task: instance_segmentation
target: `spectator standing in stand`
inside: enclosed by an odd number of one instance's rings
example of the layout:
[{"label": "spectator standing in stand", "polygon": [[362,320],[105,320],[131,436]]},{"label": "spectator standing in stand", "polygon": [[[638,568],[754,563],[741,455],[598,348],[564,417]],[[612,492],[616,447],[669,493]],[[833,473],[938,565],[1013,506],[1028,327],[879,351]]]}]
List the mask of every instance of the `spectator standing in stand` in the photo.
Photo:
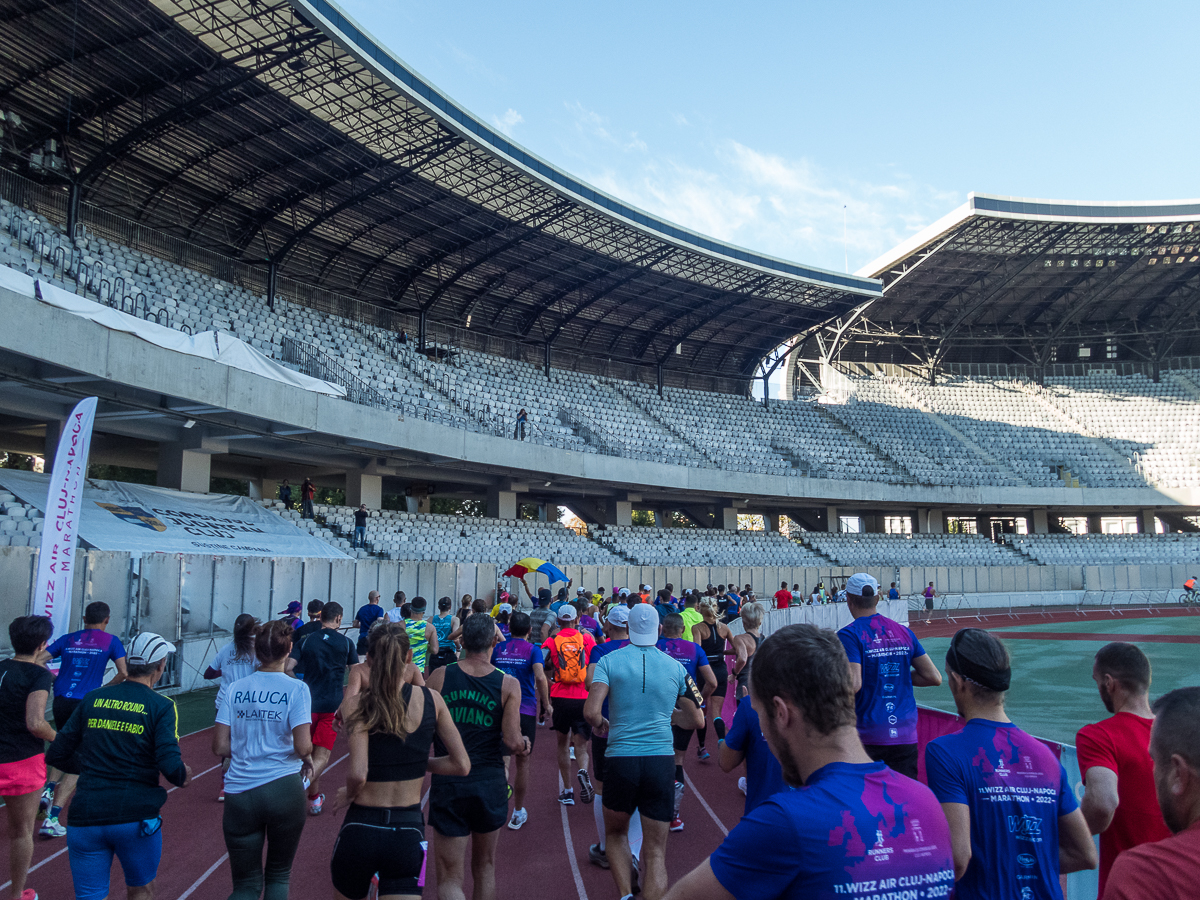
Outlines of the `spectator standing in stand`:
[{"label": "spectator standing in stand", "polygon": [[292,490],[288,480],[284,478],[279,488],[279,499],[283,504],[285,509],[291,510],[292,506]]},{"label": "spectator standing in stand", "polygon": [[1153,764],[1149,750],[1153,718],[1149,700],[1151,665],[1144,653],[1132,643],[1112,642],[1096,652],[1092,675],[1106,710],[1114,715],[1104,721],[1084,726],[1077,734],[1078,761],[1086,789],[1079,805],[1092,834],[1100,834],[1099,894],[1103,896],[1108,875],[1118,855],[1135,846],[1171,837],[1154,794]]},{"label": "spectator standing in stand", "polygon": [[351,627],[357,627],[359,631],[356,647],[357,654],[361,656],[365,654],[366,650],[367,635],[376,621],[387,614],[380,604],[380,595],[378,591],[369,591],[368,602],[358,609]]},{"label": "spectator standing in stand", "polygon": [[854,620],[837,633],[846,650],[856,694],[856,705],[859,734],[866,751],[872,758],[911,778],[916,778],[918,770],[917,713],[913,687],[941,685],[941,675],[911,630],[877,612],[879,583],[869,574],[857,573],[848,578],[846,589],[847,606]]},{"label": "spectator standing in stand", "polygon": [[48,617],[22,616],[10,622],[9,633],[14,656],[0,662],[0,795],[4,802],[8,828],[10,881],[13,900],[38,900],[37,892],[25,887],[33,850],[33,840],[40,791],[46,780],[44,742],[55,740],[55,732],[45,718],[52,685],[51,674],[44,665],[45,652],[53,627]]},{"label": "spectator standing in stand", "polygon": [[354,514],[355,522],[354,536],[352,544],[353,548],[365,547],[366,527],[367,521],[370,516],[365,503],[360,505]]},{"label": "spectator standing in stand", "polygon": [[168,793],[160,784],[160,775],[177,787],[188,787],[192,771],[182,761],[178,744],[178,714],[174,701],[153,691],[176,647],[155,633],[143,632],[131,642],[127,656],[127,679],[90,692],[61,729],[47,752],[47,762],[62,770],[80,774],[79,788],[68,814],[67,842],[75,897],[96,900],[110,896],[110,879],[114,855],[120,860],[129,900],[151,900],[162,852],[161,811]]},{"label": "spectator standing in stand", "polygon": [[310,478],[306,477],[301,486],[302,518],[309,519],[314,519],[313,499],[315,494],[315,485]]},{"label": "spectator standing in stand", "polygon": [[[60,637],[47,647],[50,658],[61,658],[61,664],[55,681],[53,707],[56,728],[60,731],[88,693],[100,687],[109,661],[113,662],[118,671],[107,686],[116,686],[127,677],[126,651],[119,638],[106,632],[110,622],[110,607],[102,601],[93,601],[84,609],[84,629]],[[42,795],[39,809],[47,813],[38,833],[44,837],[62,837],[65,831],[58,820],[61,809],[67,806],[74,792],[77,780],[74,774],[64,774],[51,767],[48,782]]]},{"label": "spectator standing in stand", "polygon": [[516,422],[514,430],[514,439],[525,441],[526,436],[526,429],[528,414],[526,410],[522,407],[519,411],[516,418]]},{"label": "spectator standing in stand", "polygon": [[1153,760],[1157,798],[1165,821],[1174,836],[1128,850],[1118,857],[1110,873],[1103,900],[1194,900],[1200,882],[1200,687],[1185,687],[1169,692],[1151,706],[1156,719],[1151,732],[1150,752]]}]

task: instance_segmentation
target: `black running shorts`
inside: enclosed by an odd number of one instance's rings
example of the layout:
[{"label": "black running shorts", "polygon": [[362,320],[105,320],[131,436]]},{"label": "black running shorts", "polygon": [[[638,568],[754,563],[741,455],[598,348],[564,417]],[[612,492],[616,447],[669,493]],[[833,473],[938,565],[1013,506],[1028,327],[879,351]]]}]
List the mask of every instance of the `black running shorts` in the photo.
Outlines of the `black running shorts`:
[{"label": "black running shorts", "polygon": [[556,731],[565,734],[570,732],[582,736],[586,739],[591,738],[591,729],[584,717],[583,710],[587,699],[581,698],[552,698],[553,714],[552,726]]},{"label": "black running shorts", "polygon": [[471,834],[486,834],[497,830],[507,821],[509,810],[507,783],[502,768],[482,768],[461,779],[443,780],[435,777],[430,790],[429,809],[429,824],[440,834],[447,837],[465,837]]},{"label": "black running shorts", "polygon": [[612,811],[631,815],[636,809],[644,818],[670,823],[674,815],[675,764],[673,755],[665,756],[607,757],[605,764],[603,807]]}]

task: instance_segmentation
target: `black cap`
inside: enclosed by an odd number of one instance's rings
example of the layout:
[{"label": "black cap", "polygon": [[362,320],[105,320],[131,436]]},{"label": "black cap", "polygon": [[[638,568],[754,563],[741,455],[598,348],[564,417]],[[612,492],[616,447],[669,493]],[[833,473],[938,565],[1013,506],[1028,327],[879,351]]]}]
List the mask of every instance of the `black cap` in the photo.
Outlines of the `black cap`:
[{"label": "black cap", "polygon": [[312,599],[307,606],[307,612],[311,615],[321,612],[324,606],[324,603],[318,599]]}]

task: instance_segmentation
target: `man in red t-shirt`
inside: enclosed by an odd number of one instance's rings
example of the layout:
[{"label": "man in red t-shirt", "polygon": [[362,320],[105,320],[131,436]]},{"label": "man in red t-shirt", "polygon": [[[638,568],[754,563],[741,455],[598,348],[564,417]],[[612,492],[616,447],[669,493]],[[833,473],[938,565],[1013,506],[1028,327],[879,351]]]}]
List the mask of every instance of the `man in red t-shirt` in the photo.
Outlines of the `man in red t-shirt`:
[{"label": "man in red t-shirt", "polygon": [[774,595],[777,610],[778,609],[787,609],[790,605],[792,599],[792,595],[788,588],[788,583],[785,581],[781,583],[781,588]]},{"label": "man in red t-shirt", "polygon": [[1118,855],[1142,843],[1162,840],[1170,835],[1155,797],[1153,767],[1149,750],[1151,727],[1154,721],[1148,699],[1151,676],[1150,661],[1139,648],[1130,643],[1112,642],[1100,649],[1095,656],[1093,676],[1105,707],[1113,715],[1106,720],[1085,726],[1077,734],[1078,763],[1085,783],[1085,791],[1080,806],[1092,833],[1100,835],[1099,890],[1102,895],[1110,871]]},{"label": "man in red t-shirt", "polygon": [[587,663],[595,643],[594,635],[577,630],[577,610],[569,604],[564,604],[557,612],[558,631],[541,645],[547,651],[546,670],[554,674],[550,689],[553,728],[558,734],[558,763],[563,784],[558,799],[564,805],[574,805],[574,792],[571,783],[569,748],[573,740],[578,768],[577,779],[581,788],[581,802],[591,803],[595,793],[588,772],[588,744],[592,733],[582,712],[589,693],[586,681]]},{"label": "man in red t-shirt", "polygon": [[1103,900],[1195,900],[1200,882],[1200,687],[1187,687],[1172,691],[1157,700],[1152,707],[1155,718],[1151,733],[1150,754],[1153,760],[1155,787],[1162,815],[1173,836],[1153,843],[1146,843],[1122,853],[1113,866],[1102,896]]}]

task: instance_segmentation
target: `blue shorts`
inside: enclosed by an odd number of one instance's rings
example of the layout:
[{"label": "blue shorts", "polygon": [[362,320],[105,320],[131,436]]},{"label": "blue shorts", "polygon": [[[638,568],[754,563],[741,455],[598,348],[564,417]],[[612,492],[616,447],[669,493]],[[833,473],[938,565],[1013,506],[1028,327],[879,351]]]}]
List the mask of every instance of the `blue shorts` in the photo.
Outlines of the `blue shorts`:
[{"label": "blue shorts", "polygon": [[114,853],[120,861],[127,887],[140,887],[150,884],[156,877],[162,853],[161,819],[153,834],[145,835],[142,821],[115,825],[93,826],[69,826],[67,830],[67,844],[76,900],[102,900],[110,895],[110,875]]}]

